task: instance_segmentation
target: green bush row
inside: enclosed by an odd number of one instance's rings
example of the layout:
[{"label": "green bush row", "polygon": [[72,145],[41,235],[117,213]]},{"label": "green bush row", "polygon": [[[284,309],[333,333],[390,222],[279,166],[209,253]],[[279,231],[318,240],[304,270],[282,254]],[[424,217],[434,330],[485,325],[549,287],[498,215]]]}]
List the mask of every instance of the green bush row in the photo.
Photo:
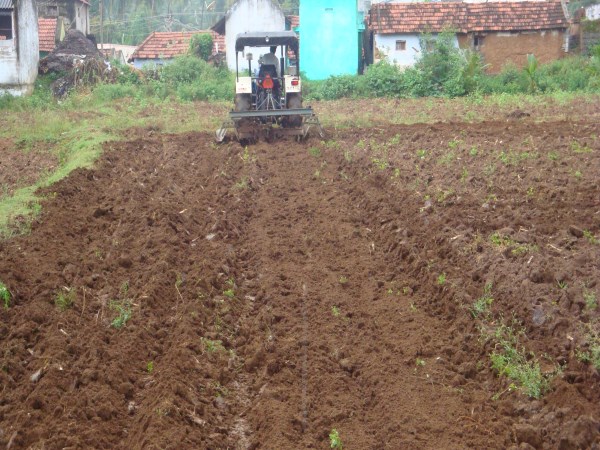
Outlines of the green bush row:
[{"label": "green bush row", "polygon": [[[527,65],[522,68],[509,64],[497,75],[487,75],[479,54],[457,48],[452,33],[442,33],[436,39],[422,43],[423,55],[413,67],[403,69],[391,64],[382,62],[369,66],[363,75],[350,75],[334,76],[322,81],[311,81],[304,77],[303,94],[306,99],[329,100],[344,98],[374,98],[381,97],[408,98],[432,96],[441,97],[455,97],[472,94],[484,95],[507,93],[511,94],[565,91],[600,92],[600,46],[595,47],[589,57],[576,56],[559,60],[540,66],[533,55],[529,56]],[[150,99],[163,100],[169,98],[185,101],[206,100],[233,100],[235,75],[224,67],[216,67],[195,56],[187,55],[175,59],[172,63],[161,66],[148,66],[140,70],[116,64],[120,74],[115,84],[102,84],[94,87],[92,94],[97,101],[109,101],[121,98]],[[18,99],[8,96],[0,96],[0,109],[47,109],[53,107],[49,86],[56,76],[39,78],[33,96]]]},{"label": "green bush row", "polygon": [[543,65],[538,65],[536,58],[530,54],[526,67],[519,68],[513,64],[507,64],[499,74],[489,75],[485,73],[485,67],[478,53],[454,47],[452,35],[443,34],[435,40],[435,45],[421,45],[425,50],[420,60],[412,67],[403,69],[385,62],[380,62],[368,67],[364,75],[358,76],[345,75],[332,77],[322,81],[304,81],[304,97],[320,100],[331,100],[347,97],[360,98],[387,97],[408,98],[432,96],[441,97],[456,97],[470,94],[529,93],[538,93],[562,91],[573,92],[577,91],[600,92],[600,45],[595,48],[590,57],[576,56],[559,60]]}]

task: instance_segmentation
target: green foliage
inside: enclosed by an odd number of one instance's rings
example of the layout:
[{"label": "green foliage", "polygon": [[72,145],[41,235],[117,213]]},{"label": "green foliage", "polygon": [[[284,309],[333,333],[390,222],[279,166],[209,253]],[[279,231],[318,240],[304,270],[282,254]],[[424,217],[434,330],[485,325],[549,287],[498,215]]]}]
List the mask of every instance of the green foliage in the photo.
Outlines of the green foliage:
[{"label": "green foliage", "polygon": [[492,283],[487,283],[484,288],[484,292],[482,296],[474,302],[470,310],[474,319],[480,316],[488,316],[490,312],[489,309],[492,304],[494,300],[492,294]]},{"label": "green foliage", "polygon": [[494,350],[490,355],[492,367],[499,374],[519,383],[520,389],[529,397],[538,399],[549,389],[550,381],[554,374],[543,374],[538,361],[532,353],[527,353],[524,348],[519,342],[519,337],[523,335],[523,331],[519,329],[515,329],[515,323],[511,326],[501,323],[495,330],[493,338],[496,344]]},{"label": "green foliage", "polygon": [[578,349],[576,353],[579,360],[586,363],[589,363],[598,370],[600,370],[600,323],[597,319],[585,324],[586,329],[585,332],[585,342],[583,348]]},{"label": "green foliage", "polygon": [[329,435],[330,447],[330,448],[338,450],[343,450],[343,446],[339,433],[336,429],[332,429]]},{"label": "green foliage", "polygon": [[127,321],[132,317],[132,311],[131,304],[129,300],[124,300],[120,301],[114,300],[110,302],[110,309],[117,312],[117,316],[111,321],[111,326],[117,329],[119,329],[126,325]]},{"label": "green foliage", "polygon": [[55,304],[60,311],[65,311],[73,306],[76,298],[76,293],[75,289],[65,288],[58,291],[55,296]]},{"label": "green foliage", "polygon": [[190,53],[195,56],[205,61],[208,61],[212,54],[213,46],[213,38],[210,34],[206,33],[193,34],[190,40]]},{"label": "green foliage", "polygon": [[4,283],[0,281],[0,301],[2,301],[4,308],[7,309],[10,307],[11,294],[7,287]]}]

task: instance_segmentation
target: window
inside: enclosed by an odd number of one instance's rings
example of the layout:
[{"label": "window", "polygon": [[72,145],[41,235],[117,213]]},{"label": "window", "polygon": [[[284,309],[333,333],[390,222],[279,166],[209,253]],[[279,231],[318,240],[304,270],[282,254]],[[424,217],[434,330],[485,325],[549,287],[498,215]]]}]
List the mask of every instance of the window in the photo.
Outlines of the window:
[{"label": "window", "polygon": [[0,40],[9,40],[13,39],[13,30],[12,15],[12,11],[5,12],[3,10],[0,14]]},{"label": "window", "polygon": [[396,43],[396,50],[399,51],[405,51],[406,49],[406,41],[404,40],[397,40]]},{"label": "window", "polygon": [[473,40],[473,45],[475,49],[479,49],[483,44],[484,40],[484,36],[480,35],[474,35]]}]

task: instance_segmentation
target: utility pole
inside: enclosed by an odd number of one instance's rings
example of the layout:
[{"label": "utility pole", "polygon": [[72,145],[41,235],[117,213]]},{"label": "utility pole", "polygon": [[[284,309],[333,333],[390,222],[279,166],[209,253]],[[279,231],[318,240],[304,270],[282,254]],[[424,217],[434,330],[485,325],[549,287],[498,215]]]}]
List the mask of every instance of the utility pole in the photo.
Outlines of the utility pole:
[{"label": "utility pole", "polygon": [[100,37],[101,49],[102,51],[104,49],[103,45],[104,41],[103,28],[103,23],[104,19],[103,14],[103,6],[104,0],[99,0],[100,16]]}]

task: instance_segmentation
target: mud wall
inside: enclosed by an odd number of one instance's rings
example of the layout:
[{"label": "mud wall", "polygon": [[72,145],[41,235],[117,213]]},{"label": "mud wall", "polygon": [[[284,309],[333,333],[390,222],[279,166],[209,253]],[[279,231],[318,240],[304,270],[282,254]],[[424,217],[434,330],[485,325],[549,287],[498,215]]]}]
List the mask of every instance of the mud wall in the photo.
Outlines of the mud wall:
[{"label": "mud wall", "polygon": [[[488,34],[484,36],[483,42],[479,49],[483,57],[485,63],[489,65],[487,69],[488,73],[499,73],[504,65],[511,62],[520,67],[526,64],[528,54],[534,54],[540,63],[546,63],[564,57],[566,54],[563,49],[565,40],[565,34],[563,31],[553,30],[554,31]],[[467,38],[462,37],[461,47],[465,46]]]}]

